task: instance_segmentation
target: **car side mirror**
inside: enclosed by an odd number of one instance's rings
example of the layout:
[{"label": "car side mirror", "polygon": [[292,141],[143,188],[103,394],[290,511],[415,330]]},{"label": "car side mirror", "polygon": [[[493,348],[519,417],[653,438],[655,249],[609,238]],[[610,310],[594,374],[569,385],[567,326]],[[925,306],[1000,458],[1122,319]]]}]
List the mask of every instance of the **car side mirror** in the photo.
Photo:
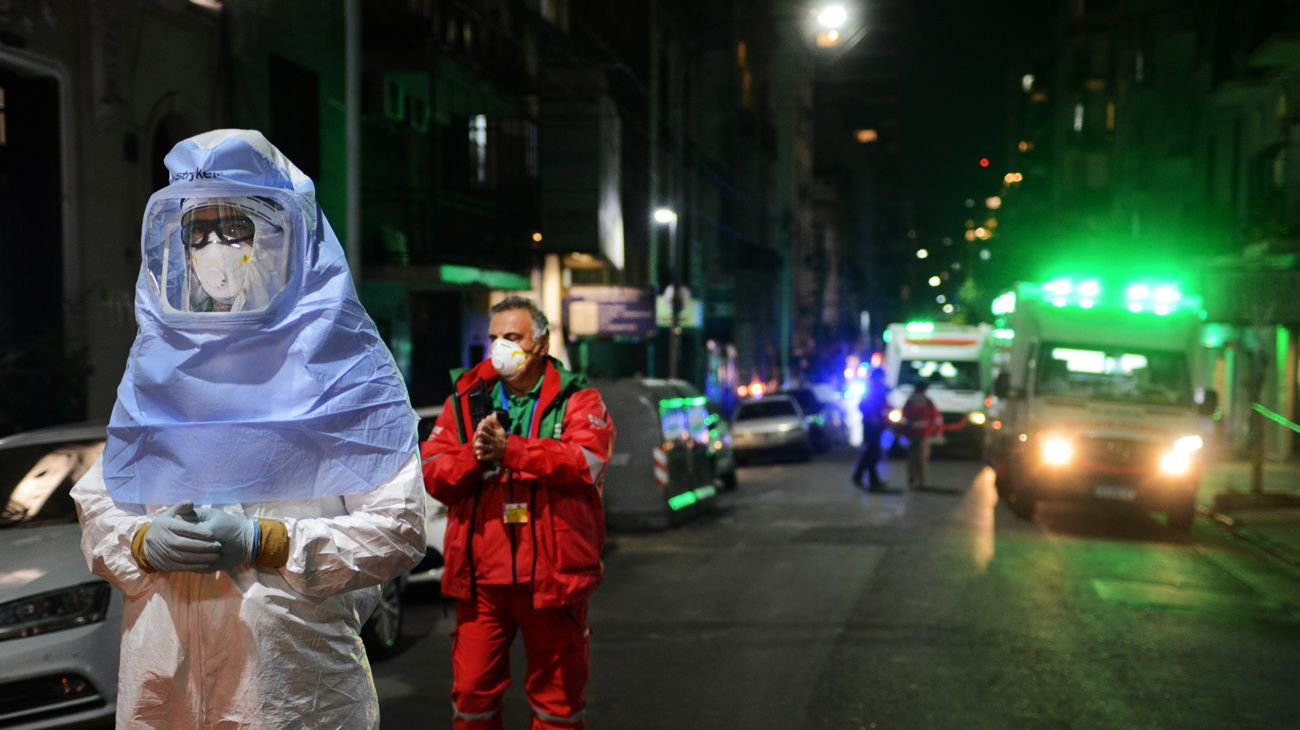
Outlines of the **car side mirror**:
[{"label": "car side mirror", "polygon": [[1197,411],[1203,416],[1211,416],[1218,411],[1219,401],[1218,392],[1212,389],[1207,389],[1204,394],[1202,402]]},{"label": "car side mirror", "polygon": [[998,374],[995,379],[993,385],[993,394],[997,397],[1003,399],[1007,398],[1010,392],[1009,373],[1003,371]]}]

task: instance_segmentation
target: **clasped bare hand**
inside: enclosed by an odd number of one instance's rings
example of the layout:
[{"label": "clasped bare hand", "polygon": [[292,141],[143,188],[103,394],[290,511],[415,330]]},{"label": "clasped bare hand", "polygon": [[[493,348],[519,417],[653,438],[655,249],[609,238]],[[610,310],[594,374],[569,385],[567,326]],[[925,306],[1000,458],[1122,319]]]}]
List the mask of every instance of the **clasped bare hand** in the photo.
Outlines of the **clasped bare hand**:
[{"label": "clasped bare hand", "polygon": [[474,455],[477,460],[484,464],[499,463],[504,457],[507,441],[507,435],[503,426],[498,422],[496,414],[493,413],[482,420],[476,430],[473,443]]}]

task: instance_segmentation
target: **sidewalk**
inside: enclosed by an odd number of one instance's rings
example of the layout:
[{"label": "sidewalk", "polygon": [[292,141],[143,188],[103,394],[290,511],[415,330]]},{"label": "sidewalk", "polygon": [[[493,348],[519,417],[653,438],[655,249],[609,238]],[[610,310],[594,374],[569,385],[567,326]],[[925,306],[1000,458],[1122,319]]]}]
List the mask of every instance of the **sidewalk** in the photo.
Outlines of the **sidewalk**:
[{"label": "sidewalk", "polygon": [[1295,567],[1300,567],[1300,463],[1264,463],[1263,498],[1259,500],[1250,494],[1251,471],[1249,462],[1244,460],[1227,460],[1208,466],[1204,470],[1198,497],[1198,509],[1202,514],[1230,530],[1239,538]]}]

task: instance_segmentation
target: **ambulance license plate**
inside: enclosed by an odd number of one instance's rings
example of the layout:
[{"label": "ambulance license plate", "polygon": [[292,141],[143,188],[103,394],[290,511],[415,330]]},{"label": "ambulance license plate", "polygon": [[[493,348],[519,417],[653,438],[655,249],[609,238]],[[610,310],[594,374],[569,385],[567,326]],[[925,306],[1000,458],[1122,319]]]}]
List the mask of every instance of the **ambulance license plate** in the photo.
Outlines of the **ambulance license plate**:
[{"label": "ambulance license plate", "polygon": [[1094,494],[1097,498],[1120,501],[1131,502],[1135,500],[1136,496],[1136,491],[1133,487],[1110,485],[1098,485],[1094,487]]}]

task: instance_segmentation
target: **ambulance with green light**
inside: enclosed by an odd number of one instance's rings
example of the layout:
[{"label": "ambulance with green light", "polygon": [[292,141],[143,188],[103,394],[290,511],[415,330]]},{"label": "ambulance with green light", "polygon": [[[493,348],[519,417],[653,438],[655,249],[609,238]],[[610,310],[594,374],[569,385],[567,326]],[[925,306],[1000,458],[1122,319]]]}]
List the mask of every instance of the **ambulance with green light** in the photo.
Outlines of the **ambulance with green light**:
[{"label": "ambulance with green light", "polygon": [[1096,279],[1062,279],[1041,284],[1021,283],[994,301],[994,315],[1000,317],[999,337],[1010,342],[1006,366],[993,385],[999,407],[990,419],[992,459],[999,492],[1018,516],[1031,519],[1039,502],[1047,500],[1096,500],[1127,503],[1166,514],[1168,525],[1184,531],[1192,525],[1201,468],[1201,415],[1213,411],[1218,397],[1208,391],[1201,406],[1194,401],[1194,369],[1201,325],[1199,300],[1164,282],[1137,282],[1109,288]]},{"label": "ambulance with green light", "polygon": [[917,384],[924,381],[930,385],[927,394],[943,415],[944,432],[932,442],[935,446],[953,445],[979,449],[984,441],[983,433],[987,419],[986,406],[992,375],[992,326],[985,324],[970,326],[923,321],[890,324],[885,332],[886,347],[883,365],[890,388],[890,420],[898,424],[902,418],[902,406]]}]

